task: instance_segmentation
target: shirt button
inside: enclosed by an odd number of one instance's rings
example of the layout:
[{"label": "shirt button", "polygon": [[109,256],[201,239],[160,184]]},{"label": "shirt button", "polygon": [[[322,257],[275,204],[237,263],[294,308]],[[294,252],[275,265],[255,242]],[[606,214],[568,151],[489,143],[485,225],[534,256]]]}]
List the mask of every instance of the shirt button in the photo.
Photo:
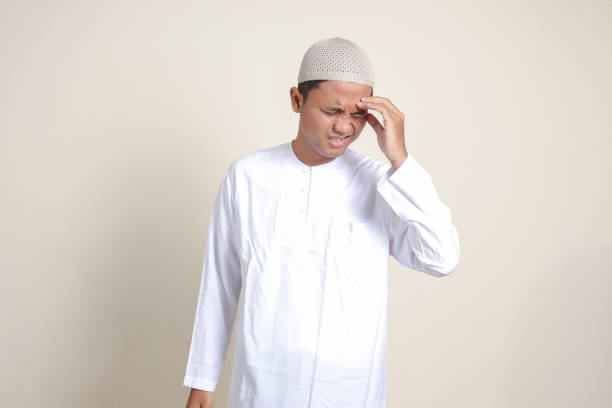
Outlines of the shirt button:
[{"label": "shirt button", "polygon": [[299,211],[301,213],[303,213],[303,209],[300,208]]}]

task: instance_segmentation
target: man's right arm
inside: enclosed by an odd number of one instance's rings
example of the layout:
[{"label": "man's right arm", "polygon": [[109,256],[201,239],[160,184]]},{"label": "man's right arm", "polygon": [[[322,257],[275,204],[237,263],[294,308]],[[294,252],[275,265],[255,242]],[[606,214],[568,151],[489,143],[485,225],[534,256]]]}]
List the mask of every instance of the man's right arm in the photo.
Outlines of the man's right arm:
[{"label": "man's right arm", "polygon": [[214,392],[219,378],[229,344],[238,304],[242,283],[240,264],[240,257],[237,241],[235,225],[236,216],[234,196],[235,188],[234,168],[231,166],[226,172],[219,188],[210,219],[202,273],[195,316],[191,343],[183,385],[192,388],[191,393],[198,397],[202,391]]}]

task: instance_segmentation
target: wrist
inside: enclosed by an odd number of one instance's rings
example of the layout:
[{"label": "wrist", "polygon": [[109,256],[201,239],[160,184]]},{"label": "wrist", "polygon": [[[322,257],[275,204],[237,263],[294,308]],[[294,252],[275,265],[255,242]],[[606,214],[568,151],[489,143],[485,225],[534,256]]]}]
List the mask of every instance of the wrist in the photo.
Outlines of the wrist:
[{"label": "wrist", "polygon": [[397,159],[391,160],[390,161],[394,171],[398,169],[408,157],[408,153],[407,152]]}]

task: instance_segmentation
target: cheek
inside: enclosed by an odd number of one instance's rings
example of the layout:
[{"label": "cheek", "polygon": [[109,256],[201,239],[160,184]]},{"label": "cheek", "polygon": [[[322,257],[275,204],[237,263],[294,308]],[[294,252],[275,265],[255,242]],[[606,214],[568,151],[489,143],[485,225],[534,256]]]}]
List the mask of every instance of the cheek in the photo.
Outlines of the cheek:
[{"label": "cheek", "polygon": [[312,115],[308,115],[306,119],[309,126],[309,127],[314,128],[319,128],[328,126],[332,121],[333,118],[330,117],[314,114]]},{"label": "cheek", "polygon": [[365,125],[366,123],[366,121],[364,120],[359,120],[359,121],[355,123],[355,127],[357,131],[361,131]]},{"label": "cheek", "polygon": [[333,125],[334,120],[333,117],[325,116],[319,118],[318,122],[320,125],[320,127],[327,127]]},{"label": "cheek", "polygon": [[324,131],[325,132],[332,127],[333,127],[333,121],[329,118],[317,118],[317,120],[313,121],[312,124],[312,129],[315,129],[320,132]]},{"label": "cheek", "polygon": [[316,133],[319,126],[317,119],[311,116],[308,116],[304,118],[303,124],[303,128],[309,133]]}]

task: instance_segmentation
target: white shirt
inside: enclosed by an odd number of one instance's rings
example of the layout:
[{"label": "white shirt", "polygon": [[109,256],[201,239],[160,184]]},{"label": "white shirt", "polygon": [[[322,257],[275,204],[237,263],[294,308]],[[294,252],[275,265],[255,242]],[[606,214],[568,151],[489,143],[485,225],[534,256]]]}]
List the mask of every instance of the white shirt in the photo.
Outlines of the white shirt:
[{"label": "white shirt", "polygon": [[438,277],[448,275],[458,267],[460,250],[457,231],[451,222],[451,211],[439,199],[429,174],[410,154],[396,171],[388,164],[349,149],[330,162],[310,167],[297,158],[289,142],[251,153],[236,160],[228,167],[218,192],[209,226],[201,281],[184,383],[188,387],[211,391],[215,390],[229,344],[241,289],[243,298],[236,331],[235,351],[228,400],[228,408],[386,408],[387,286],[389,254],[404,266]]}]

